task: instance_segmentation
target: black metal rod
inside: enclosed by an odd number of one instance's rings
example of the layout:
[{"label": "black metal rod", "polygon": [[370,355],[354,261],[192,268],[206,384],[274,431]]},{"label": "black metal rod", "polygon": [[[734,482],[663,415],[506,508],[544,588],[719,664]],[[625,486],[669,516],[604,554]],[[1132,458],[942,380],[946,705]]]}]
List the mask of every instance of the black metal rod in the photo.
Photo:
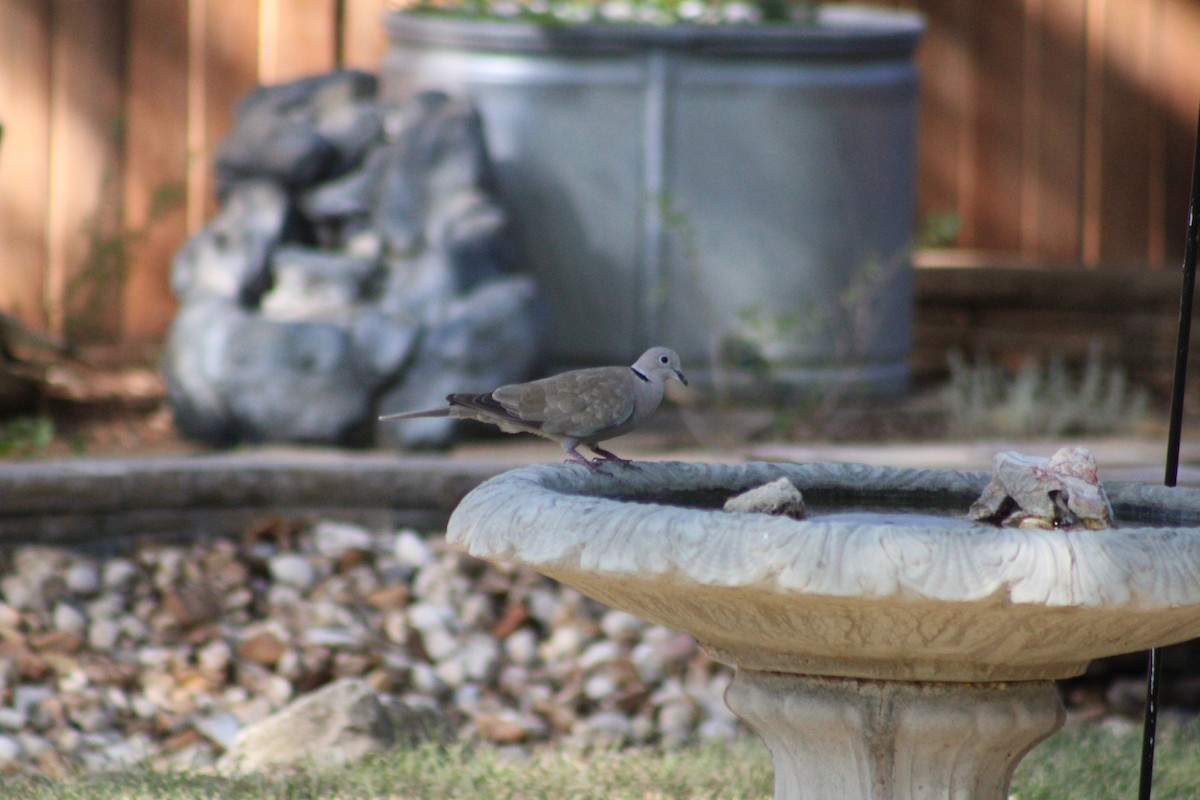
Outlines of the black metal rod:
[{"label": "black metal rod", "polygon": [[[1177,485],[1182,429],[1184,389],[1185,389],[1198,247],[1200,240],[1200,114],[1198,113],[1190,199],[1183,268],[1183,280],[1171,404],[1164,484],[1170,487]],[[1141,765],[1139,788],[1139,800],[1151,800],[1153,771],[1161,665],[1158,648],[1149,651]]]}]

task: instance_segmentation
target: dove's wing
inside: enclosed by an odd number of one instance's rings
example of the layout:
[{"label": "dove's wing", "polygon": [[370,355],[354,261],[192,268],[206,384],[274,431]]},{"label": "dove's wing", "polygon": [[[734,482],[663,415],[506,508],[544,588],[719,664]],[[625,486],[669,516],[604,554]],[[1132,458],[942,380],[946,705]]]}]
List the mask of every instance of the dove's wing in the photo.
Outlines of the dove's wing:
[{"label": "dove's wing", "polygon": [[529,425],[536,425],[543,435],[584,440],[604,438],[606,433],[619,428],[633,417],[637,400],[629,369],[621,367],[603,367],[573,371],[533,382],[502,387],[492,392],[492,397],[505,408],[509,415]]}]

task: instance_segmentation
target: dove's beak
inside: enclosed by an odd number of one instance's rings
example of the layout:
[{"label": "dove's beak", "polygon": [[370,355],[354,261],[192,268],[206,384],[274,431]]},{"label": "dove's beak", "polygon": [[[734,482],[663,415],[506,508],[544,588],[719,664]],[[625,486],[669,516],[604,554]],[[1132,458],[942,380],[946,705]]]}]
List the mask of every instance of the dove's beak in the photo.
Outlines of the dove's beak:
[{"label": "dove's beak", "polygon": [[680,370],[674,370],[674,374],[678,379],[684,386],[688,386],[688,380]]}]

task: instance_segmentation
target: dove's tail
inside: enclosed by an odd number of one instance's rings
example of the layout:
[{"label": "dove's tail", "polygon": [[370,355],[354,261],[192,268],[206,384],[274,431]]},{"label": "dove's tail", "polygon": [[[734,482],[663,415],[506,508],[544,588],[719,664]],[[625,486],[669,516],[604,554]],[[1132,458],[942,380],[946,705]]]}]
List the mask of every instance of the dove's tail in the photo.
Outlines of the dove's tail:
[{"label": "dove's tail", "polygon": [[449,416],[450,412],[449,406],[440,408],[409,412],[399,413],[380,416],[378,421],[385,421],[433,417],[442,417]]}]

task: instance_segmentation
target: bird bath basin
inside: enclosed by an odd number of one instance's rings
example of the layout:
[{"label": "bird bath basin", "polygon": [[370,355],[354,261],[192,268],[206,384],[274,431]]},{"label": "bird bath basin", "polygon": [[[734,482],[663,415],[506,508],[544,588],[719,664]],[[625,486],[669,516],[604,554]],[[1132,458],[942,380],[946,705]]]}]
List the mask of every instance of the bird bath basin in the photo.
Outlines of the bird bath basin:
[{"label": "bird bath basin", "polygon": [[[639,463],[638,470],[540,466],[508,472],[472,490],[451,517],[447,538],[476,557],[520,563],[612,606],[692,634],[714,657],[738,668],[725,702],[763,738],[775,761],[776,798],[1003,800],[1018,760],[1062,724],[1064,712],[1052,680],[1079,675],[1093,658],[1175,643],[1200,633],[1200,491],[1106,484],[1120,527],[1105,531],[1003,529],[964,522],[965,511],[987,483],[988,474],[834,465]],[[807,520],[720,511],[726,497],[786,476],[802,491],[811,511]]]}]

